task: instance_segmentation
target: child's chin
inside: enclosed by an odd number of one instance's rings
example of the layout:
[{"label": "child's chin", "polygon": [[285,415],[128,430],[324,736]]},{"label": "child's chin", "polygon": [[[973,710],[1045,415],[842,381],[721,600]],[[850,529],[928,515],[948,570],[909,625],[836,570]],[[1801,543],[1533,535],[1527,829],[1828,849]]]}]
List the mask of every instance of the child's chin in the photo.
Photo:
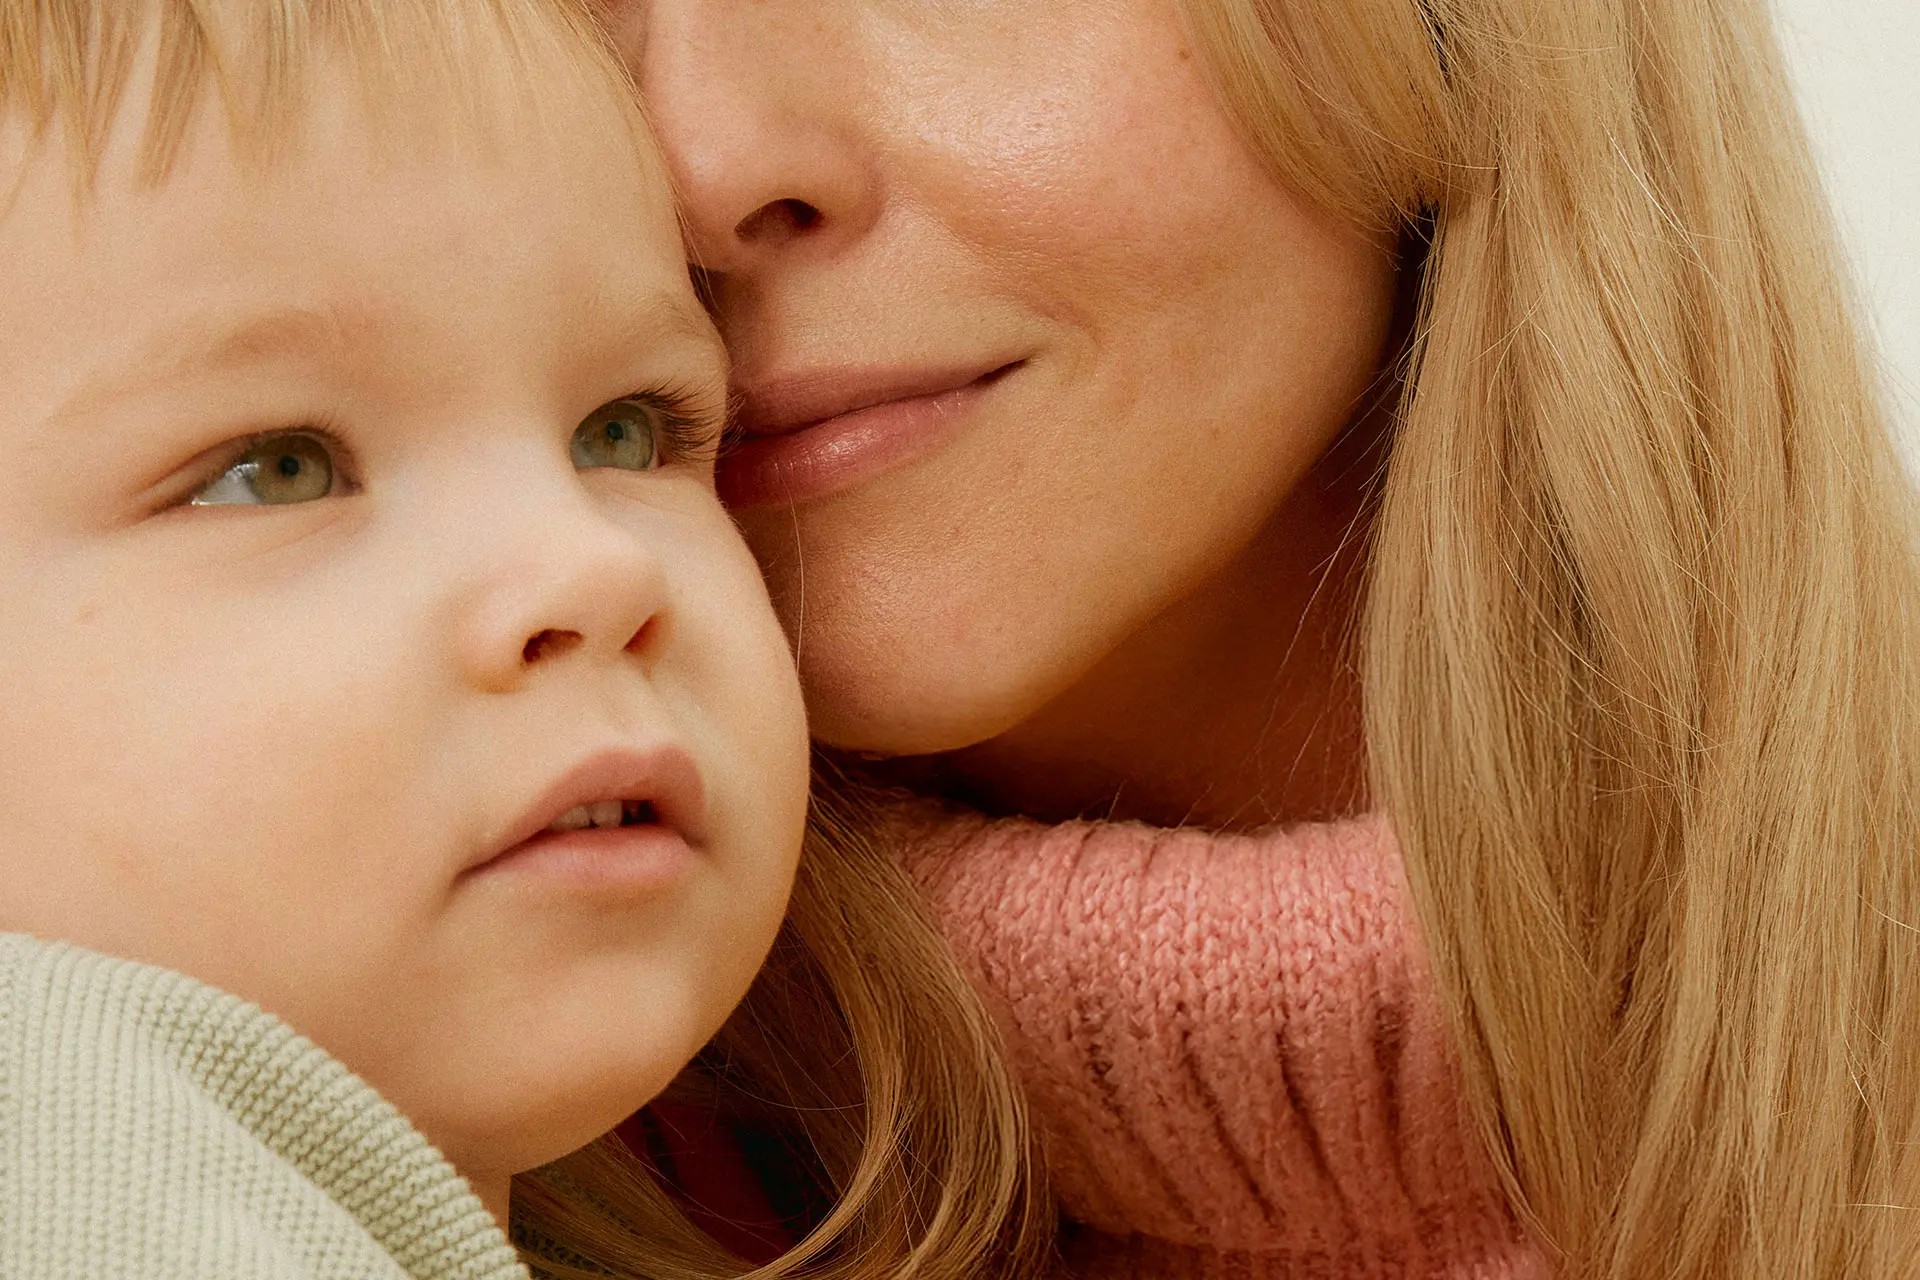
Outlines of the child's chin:
[{"label": "child's chin", "polygon": [[465,1089],[457,1082],[441,1082],[433,1100],[421,1099],[410,1109],[405,1099],[392,1099],[459,1169],[519,1173],[551,1163],[599,1139],[663,1092],[691,1058],[664,1061],[658,1056],[657,1052],[622,1062],[606,1055],[604,1042],[593,1045],[600,1063],[586,1064],[579,1055],[528,1059],[503,1067],[487,1081]]}]

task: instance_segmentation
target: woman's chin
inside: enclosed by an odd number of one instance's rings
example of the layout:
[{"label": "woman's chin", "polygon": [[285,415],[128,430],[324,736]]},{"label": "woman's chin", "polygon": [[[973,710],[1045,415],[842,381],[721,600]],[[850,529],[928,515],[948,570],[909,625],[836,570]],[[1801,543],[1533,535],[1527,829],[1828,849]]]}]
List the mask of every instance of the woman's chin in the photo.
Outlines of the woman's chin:
[{"label": "woman's chin", "polygon": [[823,698],[811,714],[814,739],[819,746],[851,755],[878,758],[895,758],[938,755],[958,751],[989,741],[1016,727],[1023,718],[1020,714],[968,714],[966,709],[939,704],[936,699],[904,699],[878,705],[864,695],[850,705],[833,698]]},{"label": "woman's chin", "polygon": [[939,755],[977,746],[1014,730],[1044,707],[1054,694],[1018,667],[991,672],[991,679],[972,676],[967,654],[944,654],[923,647],[881,667],[860,659],[834,664],[828,654],[803,652],[801,664],[808,705],[810,730],[817,745],[850,754],[886,758]]}]

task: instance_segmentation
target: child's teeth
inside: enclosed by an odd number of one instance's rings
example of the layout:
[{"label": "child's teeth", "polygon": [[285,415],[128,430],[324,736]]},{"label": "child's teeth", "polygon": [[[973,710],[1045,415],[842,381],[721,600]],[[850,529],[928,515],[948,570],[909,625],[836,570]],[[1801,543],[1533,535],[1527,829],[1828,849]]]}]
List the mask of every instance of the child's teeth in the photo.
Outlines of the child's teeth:
[{"label": "child's teeth", "polygon": [[589,827],[604,828],[616,828],[622,826],[626,811],[626,802],[616,799],[596,802],[590,805],[581,805],[567,811],[553,821],[547,829],[561,832],[581,830]]}]

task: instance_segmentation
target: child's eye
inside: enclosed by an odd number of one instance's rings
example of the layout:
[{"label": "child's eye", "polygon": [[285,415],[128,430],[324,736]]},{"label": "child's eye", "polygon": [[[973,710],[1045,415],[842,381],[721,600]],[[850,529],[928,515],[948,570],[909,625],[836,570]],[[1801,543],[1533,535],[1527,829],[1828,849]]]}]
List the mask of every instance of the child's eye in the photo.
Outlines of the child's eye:
[{"label": "child's eye", "polygon": [[287,431],[257,440],[216,478],[193,494],[190,505],[279,505],[311,502],[335,492],[335,465],[328,443],[312,433]]},{"label": "child's eye", "polygon": [[583,420],[573,435],[570,450],[573,463],[581,469],[610,467],[631,470],[649,470],[659,464],[660,410],[635,398],[624,398],[602,406]]}]

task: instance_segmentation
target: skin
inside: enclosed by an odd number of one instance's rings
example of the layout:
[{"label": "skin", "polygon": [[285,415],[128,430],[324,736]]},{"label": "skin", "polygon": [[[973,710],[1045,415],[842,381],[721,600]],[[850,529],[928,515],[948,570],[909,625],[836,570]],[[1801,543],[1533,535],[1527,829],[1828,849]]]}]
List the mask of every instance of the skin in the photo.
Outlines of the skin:
[{"label": "skin", "polygon": [[[733,1009],[770,944],[783,912],[804,819],[807,738],[788,650],[751,558],[713,493],[711,463],[690,452],[649,471],[573,465],[573,430],[600,405],[646,388],[686,389],[691,413],[719,417],[725,357],[691,290],[659,165],[610,128],[613,92],[568,68],[475,62],[465,74],[502,85],[488,144],[440,127],[424,88],[387,100],[412,126],[370,117],[342,69],[321,65],[303,96],[304,134],[272,167],[240,164],[219,112],[201,111],[178,169],[157,189],[135,180],[145,94],[135,84],[91,195],[78,197],[58,128],[31,146],[15,120],[0,137],[17,188],[0,221],[0,403],[0,685],[9,691],[0,727],[1,925],[183,970],[261,1003],[346,1061],[414,1119],[504,1220],[510,1175],[561,1156],[609,1129],[664,1086]],[[585,887],[557,877],[468,875],[566,772],[595,752],[668,743],[689,751],[704,781],[708,829],[680,874],[644,892]],[[358,488],[292,505],[185,506],[251,433],[322,424]],[[537,112],[507,86],[543,85]]]},{"label": "skin", "polygon": [[749,4],[734,0],[629,0],[617,7],[618,29],[688,208],[692,252],[742,384],[791,367],[916,360],[959,363],[1008,353],[1023,360],[936,450],[833,493],[737,513],[797,642],[814,732],[825,744],[878,758],[916,757],[893,771],[989,807],[1054,818],[1086,813],[1232,826],[1323,814],[1365,803],[1348,630],[1356,612],[1361,489],[1381,426],[1360,410],[1393,341],[1396,255],[1285,190],[1244,143],[1203,78],[1170,0],[811,0],[806,4]]}]

